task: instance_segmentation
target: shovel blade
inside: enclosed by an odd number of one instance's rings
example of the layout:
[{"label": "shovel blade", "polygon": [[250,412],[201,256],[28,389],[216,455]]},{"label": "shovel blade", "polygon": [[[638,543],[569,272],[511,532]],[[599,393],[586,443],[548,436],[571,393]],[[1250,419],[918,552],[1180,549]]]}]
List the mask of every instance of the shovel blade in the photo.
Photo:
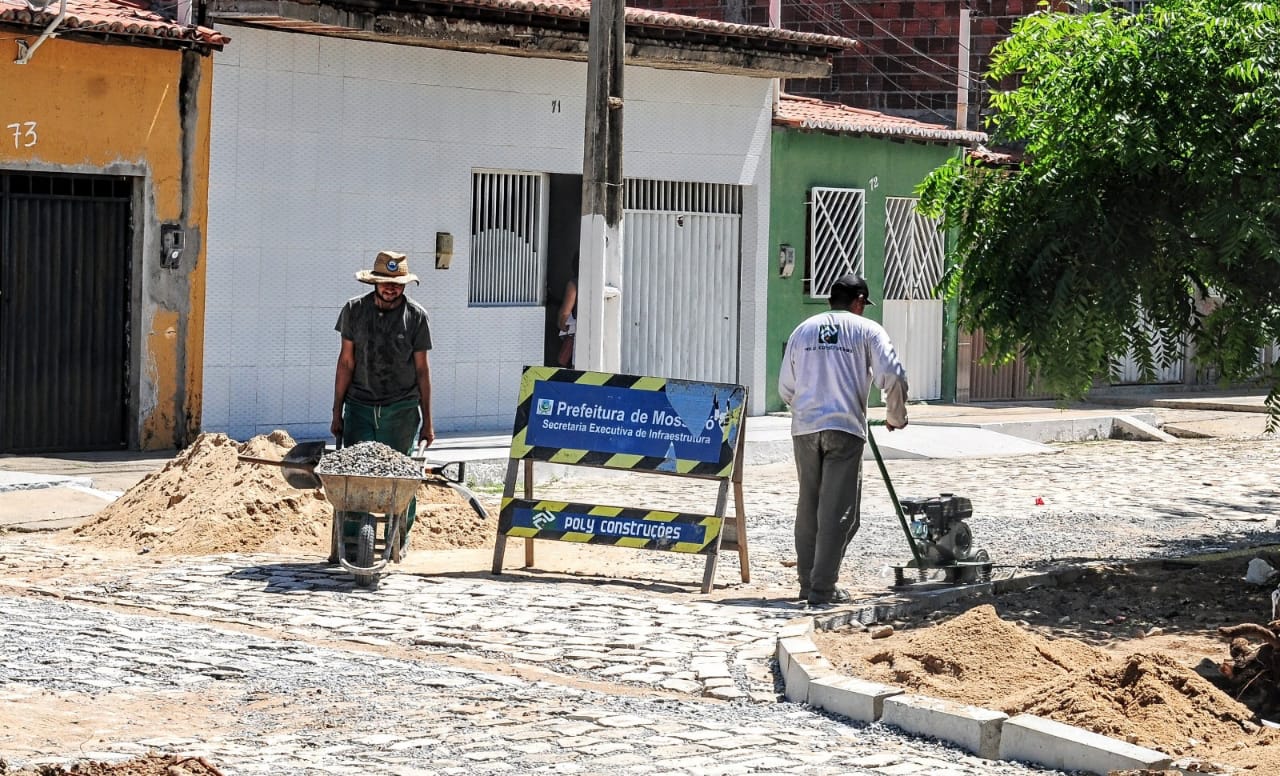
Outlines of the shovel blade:
[{"label": "shovel blade", "polygon": [[314,474],[314,468],[324,454],[326,445],[324,441],[297,443],[284,457],[282,463],[282,475],[288,484],[295,488],[303,490],[321,488],[320,478]]},{"label": "shovel blade", "polygon": [[300,465],[313,467],[319,462],[325,451],[325,442],[321,441],[298,443],[284,456],[283,461],[288,464]]},{"label": "shovel blade", "polygon": [[286,466],[282,468],[282,475],[288,484],[294,488],[303,490],[316,489],[321,487],[321,481],[319,477],[309,470],[302,469]]}]

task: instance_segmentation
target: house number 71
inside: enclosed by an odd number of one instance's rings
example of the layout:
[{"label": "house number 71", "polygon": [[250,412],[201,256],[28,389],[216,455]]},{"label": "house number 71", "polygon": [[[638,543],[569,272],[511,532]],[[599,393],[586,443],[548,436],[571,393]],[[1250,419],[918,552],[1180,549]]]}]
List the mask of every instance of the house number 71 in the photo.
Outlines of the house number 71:
[{"label": "house number 71", "polygon": [[7,128],[13,131],[15,148],[28,148],[36,145],[38,138],[36,131],[37,123],[32,121],[7,124]]}]

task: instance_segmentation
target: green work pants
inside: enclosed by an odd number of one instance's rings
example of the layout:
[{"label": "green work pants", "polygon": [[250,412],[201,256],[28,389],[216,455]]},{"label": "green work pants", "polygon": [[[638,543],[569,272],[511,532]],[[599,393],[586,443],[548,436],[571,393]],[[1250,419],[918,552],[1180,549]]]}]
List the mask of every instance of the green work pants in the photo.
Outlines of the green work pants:
[{"label": "green work pants", "polygon": [[[416,398],[381,406],[371,406],[348,400],[343,405],[343,446],[350,446],[361,442],[374,441],[382,443],[406,455],[410,453],[417,440],[422,421],[419,403]],[[343,524],[344,535],[351,536],[358,534],[359,521],[363,513],[348,512]],[[411,500],[406,513],[402,542],[403,546],[416,519],[416,498]]]}]

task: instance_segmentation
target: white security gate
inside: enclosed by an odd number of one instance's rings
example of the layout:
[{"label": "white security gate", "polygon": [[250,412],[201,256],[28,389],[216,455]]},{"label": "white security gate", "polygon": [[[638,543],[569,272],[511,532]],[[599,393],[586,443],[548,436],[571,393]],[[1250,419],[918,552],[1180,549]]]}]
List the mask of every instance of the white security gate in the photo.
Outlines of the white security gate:
[{"label": "white security gate", "polygon": [[626,181],[623,229],[623,271],[621,365],[625,373],[705,381],[737,383],[738,376],[741,188],[733,185],[632,179]]},{"label": "white security gate", "polygon": [[815,187],[810,190],[810,211],[809,252],[805,285],[806,291],[812,299],[828,299],[833,282],[847,273],[865,274],[863,269],[865,246],[865,190]]},{"label": "white security gate", "polygon": [[[1181,342],[1171,346],[1167,354],[1158,342],[1153,343],[1154,377],[1153,384],[1182,383],[1184,376],[1185,344]],[[1141,384],[1147,382],[1143,379],[1141,365],[1131,350],[1124,358],[1113,363],[1110,372],[1110,383],[1114,385]],[[1147,322],[1144,314],[1141,324],[1154,334],[1154,330]],[[1160,361],[1167,355],[1172,361],[1166,366],[1161,366]]]},{"label": "white security gate", "polygon": [[1259,365],[1264,369],[1268,370],[1280,360],[1280,343],[1273,343],[1272,345],[1265,347],[1259,349]]},{"label": "white security gate", "polygon": [[[1111,385],[1136,385],[1146,383],[1142,378],[1142,368],[1134,358],[1132,352],[1122,360],[1116,362],[1115,369],[1111,369]],[[1164,383],[1183,383],[1183,362],[1175,361],[1167,367],[1156,363],[1156,378],[1151,384]]]},{"label": "white security gate", "polygon": [[907,372],[909,388],[908,400],[940,400],[942,390],[943,302],[936,297],[935,290],[941,278],[944,252],[943,234],[938,228],[938,221],[915,212],[916,198],[888,197],[886,201],[885,260],[885,290],[883,303],[883,323]]},{"label": "white security gate", "polygon": [[546,267],[549,175],[542,173],[492,171],[474,171],[472,177],[472,199],[471,254],[468,301],[472,305],[511,305],[538,306],[544,302]]},{"label": "white security gate", "polygon": [[[1111,385],[1144,384],[1140,364],[1131,352],[1113,365],[1110,379]],[[1168,365],[1162,367],[1158,362],[1154,365],[1155,373],[1152,384],[1175,384],[1183,382],[1183,361],[1179,359]]]}]

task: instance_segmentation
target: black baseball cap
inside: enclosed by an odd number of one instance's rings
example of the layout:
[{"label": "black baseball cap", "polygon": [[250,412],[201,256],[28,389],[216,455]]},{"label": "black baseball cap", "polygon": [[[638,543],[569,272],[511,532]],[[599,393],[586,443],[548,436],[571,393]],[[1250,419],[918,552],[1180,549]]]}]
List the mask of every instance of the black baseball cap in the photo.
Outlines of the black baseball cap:
[{"label": "black baseball cap", "polygon": [[864,300],[866,305],[875,305],[869,298],[869,290],[867,282],[862,276],[851,274],[846,274],[837,279],[833,284],[830,293],[832,298],[841,301],[845,300],[852,301],[860,298]]}]

